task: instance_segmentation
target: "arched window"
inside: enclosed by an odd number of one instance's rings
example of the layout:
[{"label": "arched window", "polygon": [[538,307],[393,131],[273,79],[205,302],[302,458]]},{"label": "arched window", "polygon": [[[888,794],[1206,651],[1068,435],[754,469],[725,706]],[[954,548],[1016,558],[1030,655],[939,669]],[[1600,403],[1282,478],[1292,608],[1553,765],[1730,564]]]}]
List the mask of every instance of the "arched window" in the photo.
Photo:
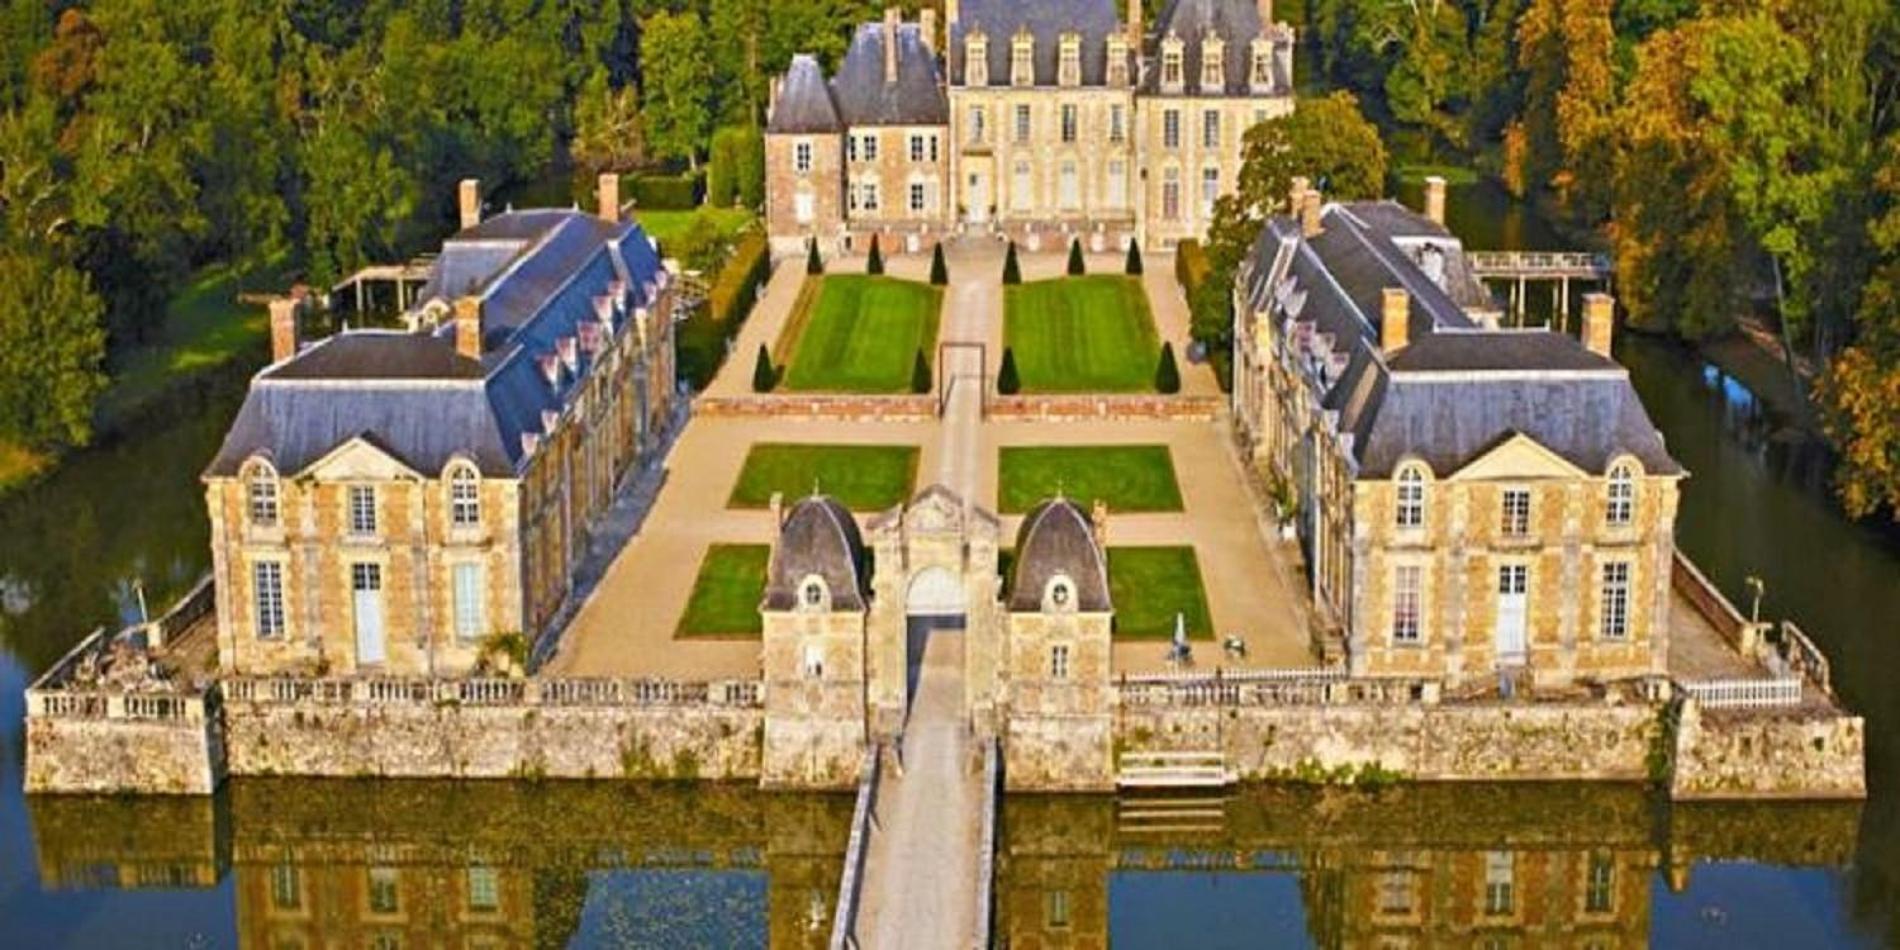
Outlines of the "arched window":
[{"label": "arched window", "polygon": [[1417,465],[1410,465],[1401,469],[1397,478],[1397,498],[1395,516],[1396,528],[1407,529],[1422,527],[1425,504],[1425,478]]},{"label": "arched window", "polygon": [[476,472],[468,464],[456,464],[449,474],[449,495],[451,522],[454,527],[463,528],[479,526],[481,520],[480,481]]},{"label": "arched window", "polygon": [[247,509],[250,522],[254,527],[273,528],[280,524],[279,480],[276,472],[269,464],[260,460],[253,463],[249,469],[246,480]]},{"label": "arched window", "polygon": [[1610,525],[1628,525],[1633,521],[1635,490],[1635,477],[1632,465],[1626,462],[1619,462],[1611,468],[1607,481],[1606,520]]},{"label": "arched window", "polygon": [[806,579],[801,586],[800,598],[804,607],[816,609],[823,604],[825,594],[823,582],[815,577]]}]

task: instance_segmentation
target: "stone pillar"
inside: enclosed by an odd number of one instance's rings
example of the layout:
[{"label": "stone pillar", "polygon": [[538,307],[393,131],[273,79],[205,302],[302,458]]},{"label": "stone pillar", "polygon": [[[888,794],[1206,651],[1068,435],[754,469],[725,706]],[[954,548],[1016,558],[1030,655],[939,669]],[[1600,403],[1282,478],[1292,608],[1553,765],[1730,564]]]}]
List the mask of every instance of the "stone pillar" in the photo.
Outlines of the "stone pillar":
[{"label": "stone pillar", "polygon": [[283,362],[296,354],[300,347],[300,334],[298,322],[302,302],[294,297],[272,299],[269,303],[270,319],[270,331],[273,363]]}]

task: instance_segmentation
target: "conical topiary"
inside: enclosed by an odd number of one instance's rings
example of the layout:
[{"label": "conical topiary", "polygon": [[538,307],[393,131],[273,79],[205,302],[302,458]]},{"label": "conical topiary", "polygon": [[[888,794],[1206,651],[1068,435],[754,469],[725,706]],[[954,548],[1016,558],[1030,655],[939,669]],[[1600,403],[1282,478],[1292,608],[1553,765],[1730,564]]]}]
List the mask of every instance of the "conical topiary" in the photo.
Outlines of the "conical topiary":
[{"label": "conical topiary", "polygon": [[911,381],[911,391],[915,394],[923,394],[931,391],[932,381],[931,369],[922,349],[916,350]]},{"label": "conical topiary", "polygon": [[776,385],[778,378],[769,352],[765,345],[761,344],[758,349],[752,383],[752,387],[755,392],[762,393],[770,392]]},{"label": "conical topiary", "polygon": [[1002,280],[1005,285],[1013,285],[1022,283],[1015,244],[1012,240],[1008,245],[1005,260]]},{"label": "conical topiary", "polygon": [[937,286],[946,285],[948,280],[947,265],[941,243],[935,244],[930,274],[930,284]]},{"label": "conical topiary", "polygon": [[1067,273],[1071,276],[1080,276],[1086,273],[1084,257],[1079,238],[1073,238],[1071,244],[1067,264]]},{"label": "conical topiary", "polygon": [[1164,343],[1156,371],[1154,382],[1156,391],[1163,394],[1179,393],[1181,383],[1179,371],[1172,348],[1171,343]]},{"label": "conical topiary", "polygon": [[1006,347],[1003,353],[1001,364],[997,379],[997,391],[1003,395],[1016,395],[1020,390],[1020,381],[1013,354],[1013,349]]},{"label": "conical topiary", "polygon": [[1136,276],[1143,275],[1143,259],[1138,241],[1131,239],[1128,244],[1128,248],[1125,269],[1126,274]]},{"label": "conical topiary", "polygon": [[824,273],[824,266],[815,239],[808,239],[808,254],[806,264],[806,274],[811,275],[816,275]]},{"label": "conical topiary", "polygon": [[884,264],[877,235],[873,234],[871,242],[867,265],[867,273],[873,275],[882,275],[884,271]]}]

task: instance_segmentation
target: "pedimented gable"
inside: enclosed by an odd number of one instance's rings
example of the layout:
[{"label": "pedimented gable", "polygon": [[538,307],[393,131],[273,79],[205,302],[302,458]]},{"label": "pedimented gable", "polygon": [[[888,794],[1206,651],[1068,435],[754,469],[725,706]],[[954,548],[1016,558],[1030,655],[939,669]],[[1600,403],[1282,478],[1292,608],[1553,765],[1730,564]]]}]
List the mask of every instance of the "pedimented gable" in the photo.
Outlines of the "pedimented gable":
[{"label": "pedimented gable", "polygon": [[1527,435],[1515,433],[1450,475],[1446,480],[1454,481],[1573,479],[1588,476],[1584,471]]},{"label": "pedimented gable", "polygon": [[415,478],[423,476],[366,438],[358,436],[343,443],[306,468],[298,475],[324,481],[374,481],[408,477]]}]

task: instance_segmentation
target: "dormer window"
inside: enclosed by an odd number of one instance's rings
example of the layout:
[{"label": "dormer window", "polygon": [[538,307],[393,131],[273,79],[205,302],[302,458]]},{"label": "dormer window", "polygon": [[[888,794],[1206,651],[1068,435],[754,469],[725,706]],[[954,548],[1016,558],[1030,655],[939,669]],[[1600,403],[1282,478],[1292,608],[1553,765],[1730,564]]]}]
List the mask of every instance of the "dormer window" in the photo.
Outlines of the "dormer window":
[{"label": "dormer window", "polygon": [[1632,523],[1634,514],[1635,480],[1634,467],[1630,463],[1620,462],[1611,468],[1607,479],[1606,522],[1613,526],[1626,526]]},{"label": "dormer window", "polygon": [[473,467],[465,463],[458,463],[452,469],[449,476],[449,503],[452,526],[458,528],[471,528],[479,526],[481,522],[480,480]]},{"label": "dormer window", "polygon": [[1252,41],[1250,53],[1250,88],[1255,93],[1268,93],[1273,88],[1271,43],[1263,37]]},{"label": "dormer window", "polygon": [[1076,608],[1076,594],[1074,582],[1067,574],[1058,574],[1047,581],[1044,597],[1044,611],[1054,613],[1064,613],[1072,611]]},{"label": "dormer window", "polygon": [[1080,84],[1080,36],[1073,33],[1067,33],[1062,36],[1060,44],[1058,83],[1063,86],[1075,86]]},{"label": "dormer window", "polygon": [[1224,43],[1217,35],[1210,32],[1202,43],[1202,65],[1200,81],[1200,88],[1203,93],[1212,93],[1221,91],[1225,87],[1224,72]]},{"label": "dormer window", "polygon": [[826,596],[825,586],[821,578],[814,576],[805,579],[800,585],[799,602],[801,607],[808,610],[817,610],[824,604]]},{"label": "dormer window", "polygon": [[1165,91],[1180,92],[1184,83],[1183,73],[1184,45],[1178,36],[1170,35],[1162,44],[1162,61],[1161,84]]},{"label": "dormer window", "polygon": [[266,462],[260,460],[252,464],[245,479],[247,508],[250,524],[258,528],[277,528],[280,522],[279,480],[276,471]]},{"label": "dormer window", "polygon": [[1033,86],[1035,82],[1033,62],[1033,51],[1034,41],[1033,36],[1025,31],[1016,35],[1012,42],[1011,84],[1017,86]]},{"label": "dormer window", "polygon": [[1109,37],[1107,44],[1107,57],[1106,80],[1107,85],[1115,87],[1128,85],[1128,48],[1126,39],[1122,34],[1118,33]]},{"label": "dormer window", "polygon": [[983,86],[989,83],[988,70],[987,39],[985,35],[979,32],[971,34],[966,40],[965,49],[965,84],[971,86]]}]

